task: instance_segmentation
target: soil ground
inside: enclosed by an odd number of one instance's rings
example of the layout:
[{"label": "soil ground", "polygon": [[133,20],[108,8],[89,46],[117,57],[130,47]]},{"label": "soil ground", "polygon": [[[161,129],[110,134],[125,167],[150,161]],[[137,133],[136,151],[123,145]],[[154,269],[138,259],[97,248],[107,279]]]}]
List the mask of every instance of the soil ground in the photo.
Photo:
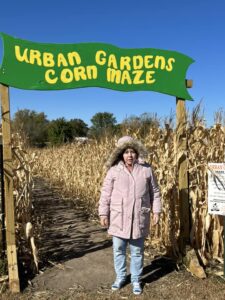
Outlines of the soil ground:
[{"label": "soil ground", "polygon": [[155,250],[152,248],[152,256],[145,256],[145,263],[143,275],[143,284],[144,288],[142,296],[134,296],[129,281],[129,277],[126,285],[119,292],[112,292],[110,288],[115,276],[113,268],[112,251],[112,246],[111,239],[105,230],[101,228],[96,220],[92,220],[88,217],[85,207],[74,205],[73,201],[61,197],[57,188],[49,187],[49,185],[41,179],[36,178],[33,193],[33,200],[35,216],[36,221],[42,231],[39,232],[40,236],[36,238],[40,259],[40,272],[32,279],[30,278],[27,286],[27,281],[22,279],[26,277],[21,275],[21,280],[23,287],[21,294],[12,294],[8,291],[0,295],[0,299],[38,300],[41,299],[45,300],[50,299],[58,300],[75,299],[171,299],[212,299],[225,300],[225,281],[222,277],[210,275],[204,280],[193,277],[185,268],[178,268],[176,263],[172,260],[164,256],[156,255]]}]

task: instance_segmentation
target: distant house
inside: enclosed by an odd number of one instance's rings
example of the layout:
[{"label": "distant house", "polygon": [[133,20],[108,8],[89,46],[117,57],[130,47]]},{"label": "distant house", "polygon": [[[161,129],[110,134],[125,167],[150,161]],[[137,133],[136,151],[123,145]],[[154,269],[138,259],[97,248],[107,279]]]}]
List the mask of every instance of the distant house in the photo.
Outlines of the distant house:
[{"label": "distant house", "polygon": [[74,142],[85,143],[90,139],[87,137],[74,137]]}]

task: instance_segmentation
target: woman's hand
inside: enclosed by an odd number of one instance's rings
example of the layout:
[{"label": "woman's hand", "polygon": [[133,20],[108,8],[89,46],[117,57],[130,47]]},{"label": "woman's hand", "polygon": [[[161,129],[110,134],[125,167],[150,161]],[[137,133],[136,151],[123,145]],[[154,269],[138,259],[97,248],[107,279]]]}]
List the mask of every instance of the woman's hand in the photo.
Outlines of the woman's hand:
[{"label": "woman's hand", "polygon": [[153,225],[154,225],[158,224],[159,220],[159,213],[154,213],[153,216]]},{"label": "woman's hand", "polygon": [[109,220],[107,216],[100,216],[100,223],[102,227],[108,228],[109,226]]}]

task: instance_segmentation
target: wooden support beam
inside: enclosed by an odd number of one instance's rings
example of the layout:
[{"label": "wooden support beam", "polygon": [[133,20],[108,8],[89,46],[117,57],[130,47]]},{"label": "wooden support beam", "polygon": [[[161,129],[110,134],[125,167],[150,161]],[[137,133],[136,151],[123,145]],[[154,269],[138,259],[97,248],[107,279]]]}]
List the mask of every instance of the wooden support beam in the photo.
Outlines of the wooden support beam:
[{"label": "wooden support beam", "polygon": [[[178,180],[179,204],[180,226],[179,248],[182,254],[185,255],[186,249],[186,245],[189,244],[190,238],[190,214],[189,195],[188,186],[189,188],[188,175],[188,163],[187,150],[188,152],[187,143],[186,127],[187,125],[187,114],[185,104],[185,100],[183,99],[176,98],[176,136],[177,150],[176,148],[177,154]],[[193,86],[192,80],[186,80],[186,87],[189,88]]]},{"label": "wooden support beam", "polygon": [[177,123],[176,128],[177,153],[178,161],[177,159],[178,175],[178,187],[179,205],[180,225],[180,229],[179,246],[181,253],[185,254],[185,246],[189,239],[190,234],[189,213],[189,207],[188,184],[188,177],[187,154],[187,144],[186,129],[185,131],[186,125],[186,116],[185,101],[177,98],[176,101],[176,115]]},{"label": "wooden support beam", "polygon": [[6,240],[5,235],[5,228],[4,226],[5,222],[5,218],[4,211],[5,213],[4,202],[4,193],[3,174],[3,164],[2,145],[2,132],[0,132],[0,212],[1,216],[0,225],[0,251],[2,254],[2,259],[3,257],[3,251],[5,251],[5,244]]},{"label": "wooden support beam", "polygon": [[13,193],[13,171],[12,160],[11,137],[10,110],[9,99],[9,88],[6,86],[1,84],[0,87],[1,102],[2,124],[3,155],[4,184],[5,213],[6,227],[6,235],[7,253],[8,267],[9,283],[10,289],[13,293],[20,292],[20,286],[18,270],[17,257],[16,243],[15,230],[15,215]]}]

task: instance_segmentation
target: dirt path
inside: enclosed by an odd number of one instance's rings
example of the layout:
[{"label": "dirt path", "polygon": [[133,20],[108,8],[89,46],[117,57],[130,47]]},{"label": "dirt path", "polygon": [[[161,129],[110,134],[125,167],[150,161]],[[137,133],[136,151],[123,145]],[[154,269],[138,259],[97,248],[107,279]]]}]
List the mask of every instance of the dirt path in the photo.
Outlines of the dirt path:
[{"label": "dirt path", "polygon": [[[42,180],[37,179],[33,193],[34,201],[34,210],[36,214],[36,218],[41,222],[43,228],[41,234],[39,241],[39,250],[41,261],[42,275],[36,277],[32,282],[36,289],[52,289],[60,291],[66,290],[75,286],[81,286],[91,290],[100,284],[105,284],[112,281],[113,275],[111,253],[111,240],[107,235],[106,231],[102,229],[99,225],[94,222],[89,221],[84,208],[75,206],[72,201],[62,199],[56,191],[50,189]],[[109,260],[107,268],[100,262]],[[90,272],[94,275],[95,281],[90,280]],[[98,274],[95,275],[96,270],[98,270]]]},{"label": "dirt path", "polygon": [[27,299],[31,300],[42,299],[59,299],[63,300],[70,299],[159,299],[225,299],[225,285],[224,281],[217,277],[210,277],[204,280],[197,279],[185,270],[177,270],[176,264],[172,261],[164,257],[150,258],[146,258],[143,277],[144,291],[143,295],[138,297],[133,296],[129,282],[121,291],[112,293],[110,287],[114,277],[112,256],[111,241],[106,232],[95,222],[88,220],[85,210],[81,207],[75,207],[72,202],[61,198],[56,189],[50,188],[42,179],[36,179],[33,194],[35,215],[38,223],[41,224],[42,231],[38,241],[38,246],[41,260],[40,267],[40,273],[31,281],[31,285],[25,289],[21,295],[14,296],[6,293],[1,299]]}]

